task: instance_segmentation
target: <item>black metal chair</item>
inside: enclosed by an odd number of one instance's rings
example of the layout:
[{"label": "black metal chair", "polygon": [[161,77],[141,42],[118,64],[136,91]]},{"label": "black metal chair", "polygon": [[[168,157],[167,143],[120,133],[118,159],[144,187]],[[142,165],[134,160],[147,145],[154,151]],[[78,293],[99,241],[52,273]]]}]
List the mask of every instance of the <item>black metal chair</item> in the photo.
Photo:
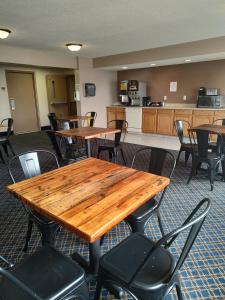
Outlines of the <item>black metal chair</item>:
[{"label": "black metal chair", "polygon": [[[52,144],[54,150],[57,156],[59,162],[61,166],[66,165],[72,163],[76,161],[75,157],[76,156],[72,154],[71,144],[65,139],[61,139],[63,138],[55,134],[55,131],[51,130],[47,130],[46,133],[50,140]],[[62,149],[63,147],[65,151],[64,152],[66,153],[63,153]],[[71,149],[71,151],[67,150],[70,149]]]},{"label": "black metal chair", "polygon": [[84,114],[86,115],[84,116],[91,117],[93,118],[86,120],[84,120],[82,125],[84,128],[86,124],[87,127],[93,127],[96,119],[97,117],[97,112],[91,111]]},{"label": "black metal chair", "polygon": [[[54,153],[44,150],[36,150],[32,151],[28,151],[15,156],[9,161],[8,168],[9,174],[14,184],[24,179],[27,179],[40,174],[51,170],[55,168],[59,168],[59,164],[57,158]],[[41,233],[42,237],[42,245],[53,244],[56,232],[60,226],[53,221],[33,210],[27,206],[23,205],[28,215],[28,226],[25,245],[23,250],[27,251],[29,241],[31,236],[33,223],[35,223]]]},{"label": "black metal chair", "polygon": [[[217,172],[220,162],[222,163],[223,175],[224,180],[225,178],[225,171],[224,154],[222,150],[223,146],[222,144],[223,138],[221,135],[215,132],[201,129],[193,129],[192,132],[196,134],[197,140],[197,146],[198,144],[197,152],[195,152],[194,159],[189,177],[187,183],[188,184],[197,171],[198,167],[201,163],[204,163],[208,165],[208,173],[210,181],[211,189],[212,192],[213,190],[215,173]],[[217,142],[216,151],[210,151],[210,143],[209,136],[210,134],[217,135]]]},{"label": "black metal chair", "polygon": [[[138,164],[140,169],[157,175],[164,175],[171,179],[176,163],[176,159],[172,153],[164,149],[152,147],[146,147],[136,151],[133,158],[131,167],[136,169],[136,163]],[[125,219],[132,231],[133,232],[139,232],[144,234],[144,232],[146,225],[153,215],[156,213],[162,237],[164,234],[164,232],[161,218],[159,209],[162,203],[166,191],[166,187],[159,196],[159,200],[155,197],[151,199],[130,215]]]},{"label": "black metal chair", "polygon": [[[15,154],[14,150],[10,141],[10,137],[12,134],[13,119],[11,118],[6,118],[1,121],[1,125],[4,125],[5,122],[7,127],[6,135],[1,137],[0,138],[0,146],[2,145],[3,148],[7,156],[8,157],[9,157],[8,148],[8,146],[14,156]],[[4,160],[2,155],[0,152],[0,157],[4,163]]]},{"label": "black metal chair", "polygon": [[[113,248],[100,259],[96,292],[96,300],[100,299],[101,288],[104,287],[120,296],[126,291],[133,299],[148,300],[155,300],[164,299],[175,286],[179,300],[183,299],[180,285],[179,272],[202,226],[210,207],[210,199],[203,199],[196,207],[182,225],[165,236],[156,242],[139,233],[132,233],[129,237]],[[180,254],[178,260],[168,250],[180,233],[189,231],[186,239],[184,239]]]},{"label": "black metal chair", "polygon": [[48,116],[50,122],[51,128],[52,130],[57,131],[59,130],[59,127],[57,122],[56,115],[55,113],[49,113]]},{"label": "black metal chair", "polygon": [[67,300],[72,299],[89,300],[89,295],[88,290],[83,269],[75,262],[50,246],[45,246],[22,261],[19,265],[13,266],[11,265],[8,270],[0,268],[0,299],[5,300]]},{"label": "black metal chair", "polygon": [[180,156],[182,152],[185,152],[185,165],[187,164],[190,154],[192,158],[192,163],[193,161],[193,159],[194,151],[197,150],[197,144],[195,147],[195,141],[194,136],[189,136],[189,139],[194,139],[189,142],[190,143],[185,142],[184,137],[184,128],[185,126],[188,130],[190,128],[190,124],[188,121],[182,120],[176,120],[174,123],[175,129],[181,145],[180,148],[178,156],[176,162],[178,164]]},{"label": "black metal chair", "polygon": [[[211,135],[209,136],[210,142],[209,148],[213,150],[215,153],[217,150],[217,141],[213,141],[216,140],[214,138],[213,135]],[[225,119],[217,119],[213,121],[212,125],[220,125],[225,126]],[[225,138],[223,135],[222,139],[223,143],[222,150],[225,154]],[[211,141],[213,138],[214,140],[212,141]]]},{"label": "black metal chair", "polygon": [[99,158],[102,151],[107,151],[109,154],[110,159],[115,161],[113,162],[117,163],[118,161],[118,156],[120,152],[121,154],[121,155],[126,166],[126,162],[124,154],[122,147],[121,140],[122,135],[124,132],[124,135],[123,140],[124,140],[128,125],[128,122],[124,120],[110,120],[112,121],[108,122],[107,127],[113,127],[117,129],[120,129],[120,132],[116,133],[115,132],[115,137],[114,141],[106,141],[108,142],[104,144],[99,146],[98,147],[97,157]]}]

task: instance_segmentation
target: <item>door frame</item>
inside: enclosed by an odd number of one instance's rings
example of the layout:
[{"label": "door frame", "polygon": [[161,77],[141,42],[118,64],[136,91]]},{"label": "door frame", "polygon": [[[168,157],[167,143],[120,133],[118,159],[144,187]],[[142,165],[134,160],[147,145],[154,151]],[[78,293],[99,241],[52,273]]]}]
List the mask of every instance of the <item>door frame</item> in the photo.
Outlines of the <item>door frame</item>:
[{"label": "door frame", "polygon": [[[33,87],[34,92],[35,106],[35,111],[37,122],[37,126],[40,132],[41,128],[40,123],[40,116],[39,107],[37,99],[37,91],[36,80],[35,73],[34,71],[18,70],[14,70],[6,69],[5,71],[5,75],[7,87],[7,92],[8,92],[7,75],[9,73],[21,73],[30,74],[32,75]],[[10,100],[8,94],[8,99],[11,115],[12,117],[12,112]]]}]

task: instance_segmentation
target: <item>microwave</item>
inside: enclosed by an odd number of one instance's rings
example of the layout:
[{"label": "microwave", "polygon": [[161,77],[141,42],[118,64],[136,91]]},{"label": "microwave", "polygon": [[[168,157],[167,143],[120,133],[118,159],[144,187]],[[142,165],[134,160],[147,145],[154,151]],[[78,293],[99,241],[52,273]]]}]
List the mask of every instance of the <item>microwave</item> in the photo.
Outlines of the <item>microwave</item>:
[{"label": "microwave", "polygon": [[198,96],[198,102],[197,107],[206,108],[224,108],[225,106],[225,97],[220,95],[221,96],[213,96],[207,95],[209,96]]}]

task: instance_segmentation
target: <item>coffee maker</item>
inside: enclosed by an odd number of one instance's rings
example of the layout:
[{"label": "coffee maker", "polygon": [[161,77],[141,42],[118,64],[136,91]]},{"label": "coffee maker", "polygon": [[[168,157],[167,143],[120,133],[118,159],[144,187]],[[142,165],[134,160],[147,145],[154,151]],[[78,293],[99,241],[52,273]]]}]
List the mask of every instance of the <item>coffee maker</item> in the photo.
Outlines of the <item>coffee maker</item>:
[{"label": "coffee maker", "polygon": [[150,106],[151,104],[151,97],[149,96],[145,96],[147,97],[143,97],[142,100],[143,105],[141,106]]}]

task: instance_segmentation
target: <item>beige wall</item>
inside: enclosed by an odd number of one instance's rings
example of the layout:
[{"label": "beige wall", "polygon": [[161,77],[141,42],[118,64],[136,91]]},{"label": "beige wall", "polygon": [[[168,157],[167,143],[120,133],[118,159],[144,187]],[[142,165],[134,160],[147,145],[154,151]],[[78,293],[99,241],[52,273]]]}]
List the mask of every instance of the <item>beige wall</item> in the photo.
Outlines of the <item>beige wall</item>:
[{"label": "beige wall", "polygon": [[[200,86],[203,86],[209,88],[219,88],[222,95],[225,95],[225,60],[217,60],[219,61],[214,61],[194,63],[189,63],[178,65],[159,67],[132,70],[120,71],[118,73],[118,81],[128,79],[135,79],[139,81],[147,81],[147,93],[151,96],[153,101],[163,101],[163,96],[167,96],[167,103],[182,103],[186,104],[193,103],[197,103],[197,93]],[[177,92],[169,92],[169,83],[172,81],[177,81]],[[186,101],[182,100],[184,95],[188,96]]]},{"label": "beige wall", "polygon": [[[98,115],[96,121],[95,126],[106,126],[107,121],[106,114],[106,107],[117,101],[117,75],[116,71],[107,71],[97,70],[93,68],[92,61],[91,59],[79,59],[79,69],[81,100],[80,104],[81,106],[81,113],[84,114],[89,111],[96,111]],[[96,83],[96,97],[84,97],[84,83]]]},{"label": "beige wall", "polygon": [[8,64],[9,63],[24,65],[28,65],[42,67],[46,67],[69,68],[77,68],[76,60],[76,56],[70,52],[65,48],[65,53],[61,53],[50,51],[45,51],[21,48],[17,47],[12,47],[0,45],[0,63]]},{"label": "beige wall", "polygon": [[40,122],[40,126],[45,126],[49,125],[49,121],[47,116],[49,111],[48,104],[46,84],[46,75],[51,74],[72,74],[74,70],[66,70],[42,68],[27,67],[23,67],[18,65],[13,66],[11,65],[0,65],[0,120],[7,117],[10,117],[11,115],[9,104],[8,94],[5,75],[5,70],[12,70],[29,71],[34,72],[35,81],[36,87],[36,91],[38,107],[38,111]]}]

